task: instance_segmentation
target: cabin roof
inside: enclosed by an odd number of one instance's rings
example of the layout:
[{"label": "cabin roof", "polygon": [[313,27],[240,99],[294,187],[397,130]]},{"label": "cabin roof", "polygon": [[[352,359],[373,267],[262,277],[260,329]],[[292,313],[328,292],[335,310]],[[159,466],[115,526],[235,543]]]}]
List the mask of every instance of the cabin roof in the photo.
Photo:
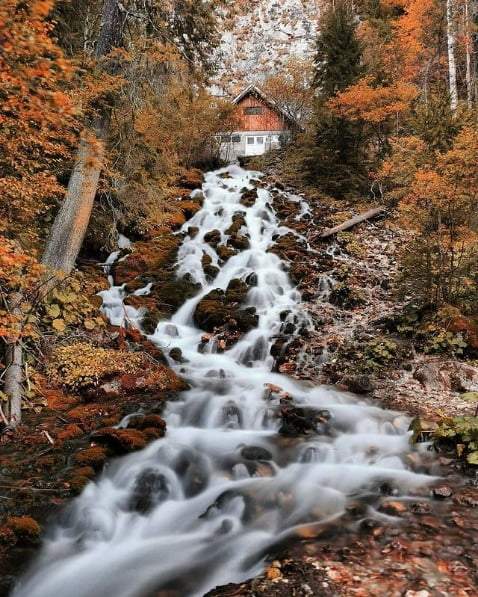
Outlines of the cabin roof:
[{"label": "cabin roof", "polygon": [[260,88],[253,84],[250,84],[238,95],[233,99],[232,103],[237,105],[238,104],[249,95],[252,95],[260,99],[266,103],[269,107],[278,113],[287,121],[294,126],[302,129],[302,128],[298,121],[277,104],[274,100],[266,95]]}]

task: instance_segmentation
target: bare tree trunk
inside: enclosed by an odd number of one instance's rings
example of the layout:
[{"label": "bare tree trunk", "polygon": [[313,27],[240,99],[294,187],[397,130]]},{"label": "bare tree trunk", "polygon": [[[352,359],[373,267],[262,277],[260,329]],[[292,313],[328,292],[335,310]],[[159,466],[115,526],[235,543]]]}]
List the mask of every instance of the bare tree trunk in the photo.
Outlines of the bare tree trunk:
[{"label": "bare tree trunk", "polygon": [[469,0],[465,0],[464,7],[464,16],[465,24],[464,29],[465,33],[466,55],[466,75],[467,97],[468,108],[472,110],[473,102],[473,86],[472,63],[472,40],[470,28],[470,19]]},{"label": "bare tree trunk", "polygon": [[73,269],[85,235],[89,221],[103,164],[104,150],[103,142],[95,134],[85,133],[81,139],[75,165],[71,175],[65,199],[54,221],[42,259],[42,263],[54,270],[67,274]]},{"label": "bare tree trunk", "polygon": [[[88,226],[101,172],[103,166],[104,148],[103,139],[107,136],[110,114],[105,112],[82,136],[75,163],[70,179],[65,199],[54,221],[41,262],[52,269],[54,274],[68,274],[73,269]],[[4,388],[9,400],[8,415],[9,425],[14,428],[18,425],[21,419],[21,407],[23,392],[23,354],[20,337],[16,342],[7,345],[5,358],[6,370]],[[104,0],[102,14],[101,28],[96,47],[96,58],[100,58],[110,53],[113,48],[121,45],[123,32],[123,17],[118,0]],[[45,282],[45,290],[51,289],[57,283],[54,275]],[[13,301],[18,306],[22,300],[20,296]]]},{"label": "bare tree trunk", "polygon": [[454,20],[454,0],[447,0],[446,10],[447,24],[447,35],[448,57],[449,88],[450,98],[450,106],[452,111],[455,112],[458,105],[458,96],[457,79],[455,54],[456,44],[456,36]]},{"label": "bare tree trunk", "polygon": [[[23,392],[23,362],[21,341],[19,337],[16,341],[6,343],[5,348],[5,359],[6,367],[4,381],[4,390],[9,399],[7,404],[6,415],[8,423],[11,428],[16,428],[21,419],[21,408]],[[9,303],[12,315],[18,318],[20,323],[23,316],[20,306],[22,299],[22,293],[16,292],[11,297]],[[18,332],[20,335],[21,331],[19,328]]]}]

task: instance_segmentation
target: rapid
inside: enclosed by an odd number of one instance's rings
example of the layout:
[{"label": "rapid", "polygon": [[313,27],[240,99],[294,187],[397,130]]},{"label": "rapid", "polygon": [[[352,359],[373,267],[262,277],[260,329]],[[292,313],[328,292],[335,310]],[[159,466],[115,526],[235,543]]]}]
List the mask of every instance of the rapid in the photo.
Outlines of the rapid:
[{"label": "rapid", "polygon": [[[191,388],[166,406],[167,435],[141,451],[113,461],[96,481],[89,484],[49,531],[37,561],[12,594],[17,597],[144,597],[162,590],[181,597],[200,596],[219,585],[242,581],[262,572],[268,553],[277,545],[301,533],[302,528],[347,527],[347,532],[357,533],[364,518],[382,520],[392,518],[380,511],[380,505],[392,495],[394,500],[427,494],[427,485],[434,480],[425,464],[428,456],[410,445],[407,416],[377,407],[332,387],[314,385],[273,372],[272,344],[288,321],[298,329],[312,325],[281,259],[269,250],[277,238],[291,231],[280,224],[274,212],[270,188],[260,183],[261,174],[231,166],[205,175],[203,207],[183,226],[184,239],[177,258],[177,276],[191,276],[202,288],[167,321],[161,321],[150,339],[167,351],[174,346],[182,350],[183,363],[169,363],[189,384]],[[252,281],[245,306],[257,308],[258,325],[227,350],[221,351],[213,337],[205,344],[203,331],[194,326],[193,315],[200,300],[215,288],[225,289],[235,279]],[[227,240],[226,232],[237,212],[243,213],[246,223],[240,233],[248,237],[250,246],[223,263],[204,237],[211,230],[219,230],[223,241]],[[292,438],[281,435],[280,405],[285,400],[318,416],[315,433]],[[122,324],[125,318],[140,327],[141,314],[123,305],[124,289],[113,286],[103,293],[104,311],[113,324]],[[211,282],[201,267],[204,251],[220,271]],[[240,203],[243,192],[258,186],[256,202],[250,208]],[[355,518],[348,513],[351,502],[363,504]],[[306,202],[292,195],[290,201],[302,201],[301,215],[309,213]],[[200,228],[194,238],[187,233],[189,226]]]}]

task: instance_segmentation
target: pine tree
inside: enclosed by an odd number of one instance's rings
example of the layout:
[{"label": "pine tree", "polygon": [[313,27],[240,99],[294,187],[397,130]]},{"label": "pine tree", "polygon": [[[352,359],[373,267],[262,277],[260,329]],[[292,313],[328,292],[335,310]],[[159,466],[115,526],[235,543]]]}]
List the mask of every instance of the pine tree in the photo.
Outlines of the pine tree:
[{"label": "pine tree", "polygon": [[327,102],[354,83],[361,76],[361,47],[356,35],[356,27],[355,16],[347,0],[339,0],[324,15],[317,43],[314,85],[319,93],[313,121],[314,132],[311,145],[305,150],[304,167],[307,178],[325,192],[336,197],[359,193],[363,190],[366,177],[364,163],[365,159],[363,129],[361,122],[353,122],[332,113]]},{"label": "pine tree", "polygon": [[356,35],[356,22],[354,14],[346,0],[339,0],[334,6],[330,7],[323,17],[320,31],[317,41],[315,61],[315,73],[314,84],[323,99],[331,98],[338,92],[343,90],[355,82],[361,73],[361,47]]}]

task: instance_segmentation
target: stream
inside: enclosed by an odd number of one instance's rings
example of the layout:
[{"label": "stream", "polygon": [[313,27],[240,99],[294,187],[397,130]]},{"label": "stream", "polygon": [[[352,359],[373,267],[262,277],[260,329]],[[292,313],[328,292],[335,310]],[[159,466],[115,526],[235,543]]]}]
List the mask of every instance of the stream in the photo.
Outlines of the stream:
[{"label": "stream", "polygon": [[[161,321],[151,339],[167,352],[173,346],[181,349],[184,362],[170,365],[189,382],[191,388],[166,406],[167,435],[143,450],[111,462],[99,479],[89,484],[50,530],[34,566],[13,592],[14,597],[142,597],[153,595],[202,596],[215,586],[242,581],[261,573],[272,547],[300,534],[302,529],[341,527],[354,534],[364,519],[397,521],[379,510],[386,499],[406,500],[415,495],[428,495],[427,485],[437,479],[427,474],[425,447],[418,451],[409,444],[409,418],[399,413],[385,410],[331,387],[311,385],[271,371],[275,360],[269,355],[271,346],[285,324],[292,321],[296,328],[312,325],[301,305],[300,294],[289,280],[284,262],[269,250],[277,237],[291,232],[276,219],[270,189],[259,187],[256,203],[249,208],[239,203],[243,192],[256,186],[261,174],[232,166],[205,175],[203,207],[182,228],[199,227],[195,237],[186,235],[178,253],[177,276],[190,275],[202,288],[167,321]],[[249,291],[246,306],[256,308],[259,324],[223,353],[212,338],[205,346],[203,331],[196,328],[192,318],[198,302],[214,288],[226,289],[231,279],[251,280],[255,280]],[[249,238],[250,246],[222,264],[215,250],[203,240],[207,231],[220,230],[223,243],[234,214],[243,213],[246,223],[240,233]],[[283,437],[278,412],[285,399],[319,417],[315,433],[296,437]],[[125,317],[139,326],[140,316],[131,306],[125,314],[123,289],[113,286],[103,294],[104,310],[112,323],[121,324]],[[210,283],[200,262],[205,251],[220,271]],[[350,515],[350,503],[361,503],[355,516]],[[309,213],[305,200],[300,214]]]}]

